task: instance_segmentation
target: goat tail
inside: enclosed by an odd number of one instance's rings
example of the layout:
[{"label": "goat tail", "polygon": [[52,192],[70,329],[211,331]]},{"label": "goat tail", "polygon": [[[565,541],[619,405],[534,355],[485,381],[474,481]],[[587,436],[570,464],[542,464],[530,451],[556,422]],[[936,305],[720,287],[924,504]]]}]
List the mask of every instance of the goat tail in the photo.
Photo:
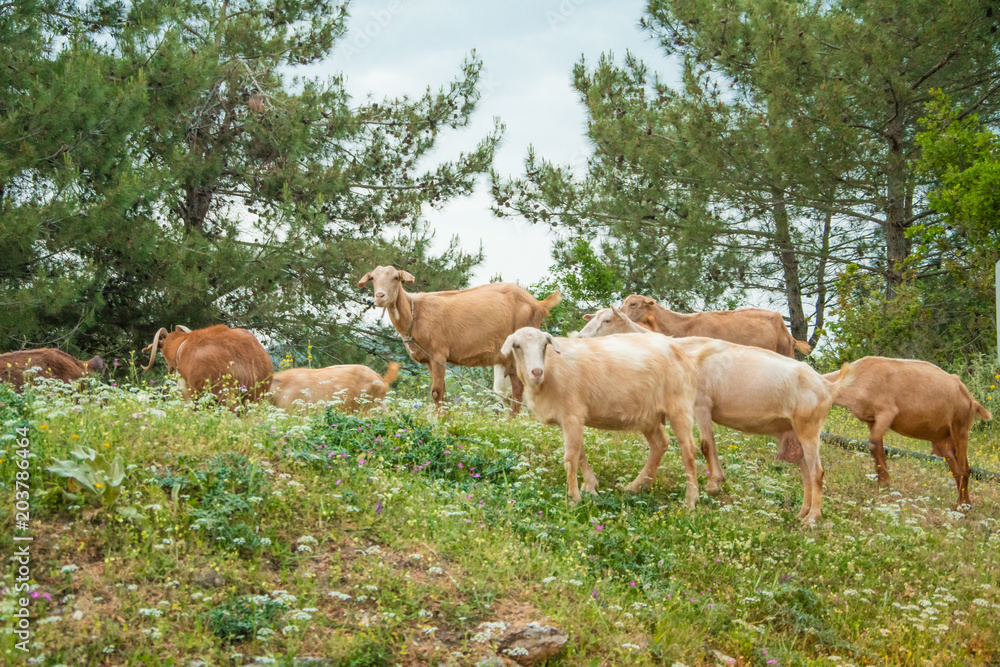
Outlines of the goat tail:
[{"label": "goat tail", "polygon": [[386,373],[382,379],[382,380],[388,388],[391,384],[396,380],[398,376],[400,365],[396,362],[390,362],[387,369]]},{"label": "goat tail", "polygon": [[855,369],[851,363],[845,363],[842,366],[836,379],[832,382],[833,386],[832,388],[834,397],[835,400],[840,393],[840,392],[852,384],[855,379]]},{"label": "goat tail", "polygon": [[546,314],[553,308],[560,303],[562,299],[559,291],[557,290],[543,300],[538,303],[545,310]]},{"label": "goat tail", "polygon": [[984,421],[990,421],[992,418],[992,413],[977,401],[973,400],[974,405],[977,416]]},{"label": "goat tail", "polygon": [[808,355],[812,350],[812,346],[805,341],[798,340],[793,338],[793,346],[800,354],[804,355]]}]

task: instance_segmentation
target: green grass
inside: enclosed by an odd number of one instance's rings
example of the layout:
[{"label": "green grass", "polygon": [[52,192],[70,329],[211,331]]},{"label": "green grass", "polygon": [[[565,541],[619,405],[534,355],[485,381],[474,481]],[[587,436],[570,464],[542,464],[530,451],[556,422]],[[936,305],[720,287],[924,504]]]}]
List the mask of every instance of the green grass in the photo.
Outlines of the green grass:
[{"label": "green grass", "polygon": [[[13,552],[14,427],[30,425],[32,512],[33,657],[42,665],[185,665],[194,660],[237,666],[263,656],[283,665],[293,656],[324,656],[341,665],[474,664],[495,651],[494,622],[514,627],[536,619],[566,629],[571,640],[554,665],[716,665],[718,651],[741,665],[988,665],[1000,662],[1000,488],[973,480],[973,507],[966,517],[952,511],[955,488],[947,468],[903,458],[891,461],[892,490],[875,489],[870,456],[827,445],[822,448],[826,494],[819,527],[803,531],[794,516],[802,500],[798,468],[776,462],[773,442],[719,429],[720,455],[729,477],[722,495],[703,498],[694,512],[682,510],[683,471],[676,445],[669,449],[652,492],[632,497],[617,488],[640,469],[647,450],[640,436],[586,430],[586,450],[602,485],[598,497],[567,505],[560,432],[523,416],[512,420],[454,377],[449,411],[442,417],[427,409],[426,386],[365,419],[332,413],[292,417],[263,404],[240,416],[205,405],[193,411],[169,388],[105,387],[83,394],[39,392],[22,398],[0,388],[0,549]],[[79,446],[91,447],[127,465],[122,496],[109,506],[89,491],[66,497],[67,481],[44,469]],[[6,623],[15,607],[13,568],[5,569],[0,612]],[[2,633],[0,652],[15,665],[14,635]],[[976,428],[977,443],[996,445],[991,430]],[[213,585],[201,582],[212,569],[221,576]],[[839,420],[829,429],[848,435]]]}]

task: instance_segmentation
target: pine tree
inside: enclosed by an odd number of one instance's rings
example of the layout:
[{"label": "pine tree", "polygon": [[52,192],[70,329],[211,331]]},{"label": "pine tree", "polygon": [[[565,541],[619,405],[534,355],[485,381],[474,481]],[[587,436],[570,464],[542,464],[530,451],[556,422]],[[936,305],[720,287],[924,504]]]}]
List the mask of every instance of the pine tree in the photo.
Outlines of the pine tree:
[{"label": "pine tree", "polygon": [[[473,54],[450,85],[417,97],[352,103],[339,76],[326,80],[296,76],[296,69],[326,59],[344,30],[345,7],[329,0],[298,2],[231,0],[206,5],[172,0],[129,3],[95,2],[82,9],[52,5],[45,18],[26,11],[21,22],[39,21],[39,40],[52,39],[55,13],[71,17],[65,39],[33,57],[37,66],[67,73],[65,85],[79,82],[80,94],[69,102],[52,77],[38,77],[23,88],[7,87],[22,106],[20,117],[0,116],[5,134],[22,118],[47,123],[37,100],[50,98],[63,116],[64,133],[74,137],[55,158],[33,146],[54,172],[21,161],[3,177],[3,243],[21,247],[19,257],[5,257],[0,277],[6,302],[18,304],[22,317],[2,323],[7,348],[24,338],[35,345],[69,334],[96,351],[133,348],[159,326],[181,323],[193,327],[219,322],[250,327],[276,342],[313,344],[341,357],[367,298],[353,287],[358,275],[375,262],[404,264],[430,288],[463,286],[480,255],[461,253],[455,244],[440,257],[431,257],[423,209],[470,192],[478,175],[488,170],[502,128],[498,127],[459,159],[428,166],[425,159],[441,132],[465,126],[476,106],[480,63]],[[57,198],[50,195],[61,177],[72,196]]]}]

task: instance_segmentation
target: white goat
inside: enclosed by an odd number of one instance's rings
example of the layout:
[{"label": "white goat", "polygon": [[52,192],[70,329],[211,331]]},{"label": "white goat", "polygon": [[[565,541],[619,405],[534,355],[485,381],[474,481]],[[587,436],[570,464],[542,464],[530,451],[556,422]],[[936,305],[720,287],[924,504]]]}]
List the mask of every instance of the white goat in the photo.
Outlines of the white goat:
[{"label": "white goat", "polygon": [[[837,377],[829,382],[806,364],[768,350],[720,341],[724,348],[721,352],[701,359],[697,370],[698,388],[694,409],[694,417],[699,427],[702,451],[709,465],[708,493],[719,492],[725,477],[718,458],[712,426],[713,422],[748,433],[770,435],[778,439],[780,445],[779,458],[799,463],[803,479],[804,493],[803,506],[798,515],[805,525],[814,524],[821,512],[823,472],[819,452],[819,435],[828,412],[837,395],[853,381],[854,368],[845,363]],[[662,336],[638,326],[617,309],[609,308],[597,312],[579,334],[583,338],[626,332],[645,333],[647,338]],[[704,345],[705,337],[672,338],[678,346],[697,348]]]},{"label": "white goat", "polygon": [[650,487],[667,444],[662,425],[668,419],[680,446],[687,477],[685,504],[692,509],[699,500],[692,423],[692,411],[696,390],[695,370],[699,359],[723,349],[720,341],[706,339],[702,346],[689,345],[687,351],[671,339],[660,336],[614,336],[598,339],[558,339],[535,328],[524,327],[511,334],[504,344],[500,353],[513,356],[517,374],[525,387],[526,404],[540,422],[561,425],[564,436],[564,465],[567,475],[569,495],[575,501],[582,499],[577,479],[578,467],[584,477],[584,490],[594,495],[598,483],[583,450],[583,426],[641,432],[649,441],[650,451],[646,464],[627,490],[634,493]]}]

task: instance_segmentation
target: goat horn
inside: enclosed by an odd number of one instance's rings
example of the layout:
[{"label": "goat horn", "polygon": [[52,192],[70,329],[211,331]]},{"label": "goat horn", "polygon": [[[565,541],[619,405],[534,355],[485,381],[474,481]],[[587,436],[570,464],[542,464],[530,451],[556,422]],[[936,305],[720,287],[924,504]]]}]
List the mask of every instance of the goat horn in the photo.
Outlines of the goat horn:
[{"label": "goat horn", "polygon": [[179,330],[185,333],[191,333],[190,329],[183,325],[175,325],[175,330]]},{"label": "goat horn", "polygon": [[161,327],[155,334],[153,343],[149,346],[151,350],[150,359],[148,365],[143,366],[143,370],[149,371],[154,364],[156,355],[159,348],[159,339],[162,334],[168,334],[166,328]]}]

